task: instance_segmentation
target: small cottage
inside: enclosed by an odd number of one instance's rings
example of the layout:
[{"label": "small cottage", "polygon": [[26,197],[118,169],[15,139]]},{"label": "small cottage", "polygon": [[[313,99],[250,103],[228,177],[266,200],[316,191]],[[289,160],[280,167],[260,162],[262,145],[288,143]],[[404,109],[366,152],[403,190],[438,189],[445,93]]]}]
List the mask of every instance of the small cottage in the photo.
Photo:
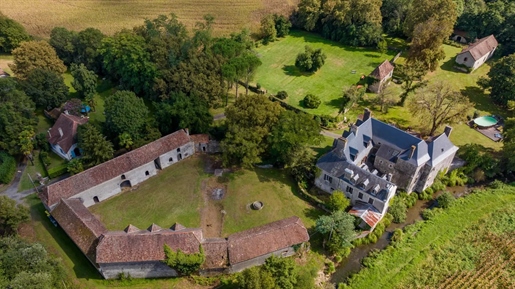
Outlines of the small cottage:
[{"label": "small cottage", "polygon": [[457,64],[463,65],[467,67],[472,71],[476,69],[492,57],[498,45],[497,41],[493,35],[491,35],[484,38],[478,40],[472,44],[462,50],[457,56],[455,60]]},{"label": "small cottage", "polygon": [[452,35],[451,38],[454,41],[465,44],[469,42],[469,37],[467,32],[459,30],[454,30]]},{"label": "small cottage", "polygon": [[66,160],[70,160],[81,155],[80,150],[77,146],[77,130],[79,125],[85,124],[88,120],[88,118],[79,117],[62,113],[57,120],[53,126],[48,132],[47,139],[50,144],[53,151],[58,155]]},{"label": "small cottage", "polygon": [[6,72],[1,68],[0,69],[0,78],[5,78],[10,76],[10,74]]},{"label": "small cottage", "polygon": [[368,89],[372,92],[378,93],[380,92],[383,85],[385,83],[393,76],[394,66],[387,60],[385,60],[385,61],[375,68],[373,72],[368,76],[375,80],[374,81],[373,83],[369,85]]}]

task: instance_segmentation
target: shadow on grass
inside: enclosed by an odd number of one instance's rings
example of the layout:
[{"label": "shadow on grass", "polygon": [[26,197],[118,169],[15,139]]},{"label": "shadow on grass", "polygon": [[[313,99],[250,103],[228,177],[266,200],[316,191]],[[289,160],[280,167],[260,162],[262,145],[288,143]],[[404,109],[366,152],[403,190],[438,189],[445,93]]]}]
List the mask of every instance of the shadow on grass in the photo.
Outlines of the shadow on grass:
[{"label": "shadow on grass", "polygon": [[339,109],[342,107],[343,98],[342,97],[338,97],[330,100],[326,102],[325,101],[325,105],[333,107]]},{"label": "shadow on grass", "polygon": [[294,77],[303,76],[308,76],[312,74],[308,73],[304,73],[294,65],[284,65],[282,69],[286,75],[291,76],[296,76]]},{"label": "shadow on grass", "polygon": [[381,56],[369,53],[365,53],[364,56],[372,58],[380,58]]},{"label": "shadow on grass", "polygon": [[439,67],[443,70],[452,72],[460,74],[469,74],[464,72],[456,69],[454,69],[454,67],[456,64],[455,60],[456,59],[452,58],[444,63]]},{"label": "shadow on grass", "polygon": [[[56,242],[59,247],[57,248],[51,246],[52,240],[40,240],[48,251],[49,250],[53,255],[59,255],[59,251],[62,251],[71,261],[74,265],[73,270],[77,278],[81,278],[97,280],[104,280],[99,273],[75,244],[62,229],[63,228],[53,226],[45,214],[45,208],[35,193],[27,197],[26,201],[30,204],[31,217],[35,223],[39,223],[48,233],[52,239]],[[66,263],[62,265],[66,267]]]},{"label": "shadow on grass", "polygon": [[461,90],[461,93],[468,98],[470,102],[474,104],[475,109],[488,112],[493,114],[500,115],[506,117],[506,111],[493,103],[490,97],[483,92],[483,90],[478,87],[472,86],[468,86]]},{"label": "shadow on grass", "polygon": [[328,145],[324,147],[311,147],[314,152],[316,153],[316,157],[317,159],[328,152],[332,149],[332,146]]}]

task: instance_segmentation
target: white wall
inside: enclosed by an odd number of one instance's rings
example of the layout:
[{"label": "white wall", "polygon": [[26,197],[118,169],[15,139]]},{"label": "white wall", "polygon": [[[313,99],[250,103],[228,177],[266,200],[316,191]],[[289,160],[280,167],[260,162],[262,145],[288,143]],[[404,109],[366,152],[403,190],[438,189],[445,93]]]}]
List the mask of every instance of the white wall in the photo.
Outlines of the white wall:
[{"label": "white wall", "polygon": [[[72,159],[71,154],[68,153],[63,151],[62,148],[57,144],[58,145],[54,145],[50,144],[52,151],[53,151],[59,156],[67,160],[71,160]],[[76,146],[76,144],[74,144],[70,150],[71,152]]]},{"label": "white wall", "polygon": [[118,278],[120,273],[127,274],[134,278],[149,278],[170,277],[174,277],[178,276],[176,271],[165,264],[159,261],[150,261],[146,262],[117,263],[109,263],[99,264],[100,268],[99,270],[102,275],[107,279],[114,279]]},{"label": "white wall", "polygon": [[195,152],[194,146],[193,143],[189,143],[185,145],[180,147],[180,152],[179,152],[175,149],[169,152],[164,154],[159,157],[159,163],[161,167],[161,169],[164,169],[169,166],[179,161],[179,153],[181,157],[181,159],[184,159],[194,154]]}]

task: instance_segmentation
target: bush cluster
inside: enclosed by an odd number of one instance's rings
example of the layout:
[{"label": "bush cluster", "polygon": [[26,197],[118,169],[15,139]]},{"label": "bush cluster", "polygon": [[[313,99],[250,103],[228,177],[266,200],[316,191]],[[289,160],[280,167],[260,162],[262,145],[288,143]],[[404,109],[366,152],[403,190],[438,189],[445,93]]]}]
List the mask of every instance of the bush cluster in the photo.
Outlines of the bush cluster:
[{"label": "bush cluster", "polygon": [[288,96],[288,95],[286,91],[279,91],[276,95],[276,97],[282,100],[285,100]]},{"label": "bush cluster", "polygon": [[62,164],[64,165],[57,166],[53,168],[49,168],[48,171],[48,177],[51,179],[62,175],[68,172],[68,169],[67,164]]},{"label": "bush cluster", "polygon": [[0,183],[2,183],[6,184],[10,183],[14,176],[16,169],[16,162],[14,158],[5,152],[0,152]]},{"label": "bush cluster", "polygon": [[308,108],[314,108],[312,109],[318,108],[321,103],[321,101],[319,97],[312,94],[308,94],[304,97],[303,102],[305,107]]},{"label": "bush cluster", "polygon": [[201,245],[199,249],[200,253],[188,254],[184,253],[179,248],[177,251],[173,251],[167,244],[164,248],[165,256],[165,263],[170,267],[176,270],[179,274],[184,275],[188,275],[198,271],[205,260],[204,250]]}]

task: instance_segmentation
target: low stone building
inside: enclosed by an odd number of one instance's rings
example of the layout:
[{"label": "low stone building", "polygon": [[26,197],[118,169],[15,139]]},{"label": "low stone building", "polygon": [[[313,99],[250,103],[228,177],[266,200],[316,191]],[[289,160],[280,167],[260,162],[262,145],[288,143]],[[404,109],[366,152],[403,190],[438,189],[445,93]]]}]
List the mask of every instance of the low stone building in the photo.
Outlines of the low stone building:
[{"label": "low stone building", "polygon": [[372,92],[379,93],[383,87],[387,82],[393,76],[394,66],[387,60],[386,60],[373,70],[374,71],[368,76],[373,79],[373,83],[371,83],[368,87],[368,89]]},{"label": "low stone building", "polygon": [[413,191],[420,192],[431,186],[435,178],[440,171],[445,171],[449,168],[458,149],[449,139],[452,128],[447,126],[443,134],[426,141],[399,129],[371,117],[371,112],[366,108],[362,120],[358,120],[349,131],[344,132],[342,137],[335,140],[332,151],[321,157],[316,164],[320,172],[315,181],[316,186],[330,194],[335,190],[342,190],[350,200],[354,208],[349,212],[363,219],[363,227],[369,226],[371,231],[387,211],[389,200],[394,196],[396,189],[400,188],[409,193]]},{"label": "low stone building", "polygon": [[463,65],[467,67],[472,71],[479,67],[492,57],[498,45],[498,43],[494,36],[491,35],[478,40],[462,50],[457,56],[455,60],[457,64]]},{"label": "low stone building", "polygon": [[66,160],[70,160],[81,155],[80,149],[77,146],[77,134],[78,126],[84,124],[88,122],[88,118],[74,116],[65,113],[61,113],[52,128],[48,130],[47,139],[50,144],[52,150],[58,155]]},{"label": "low stone building", "polygon": [[467,42],[468,44],[469,40],[470,37],[467,32],[455,29],[453,32],[452,36],[451,34],[451,39],[457,42],[466,44]]}]

